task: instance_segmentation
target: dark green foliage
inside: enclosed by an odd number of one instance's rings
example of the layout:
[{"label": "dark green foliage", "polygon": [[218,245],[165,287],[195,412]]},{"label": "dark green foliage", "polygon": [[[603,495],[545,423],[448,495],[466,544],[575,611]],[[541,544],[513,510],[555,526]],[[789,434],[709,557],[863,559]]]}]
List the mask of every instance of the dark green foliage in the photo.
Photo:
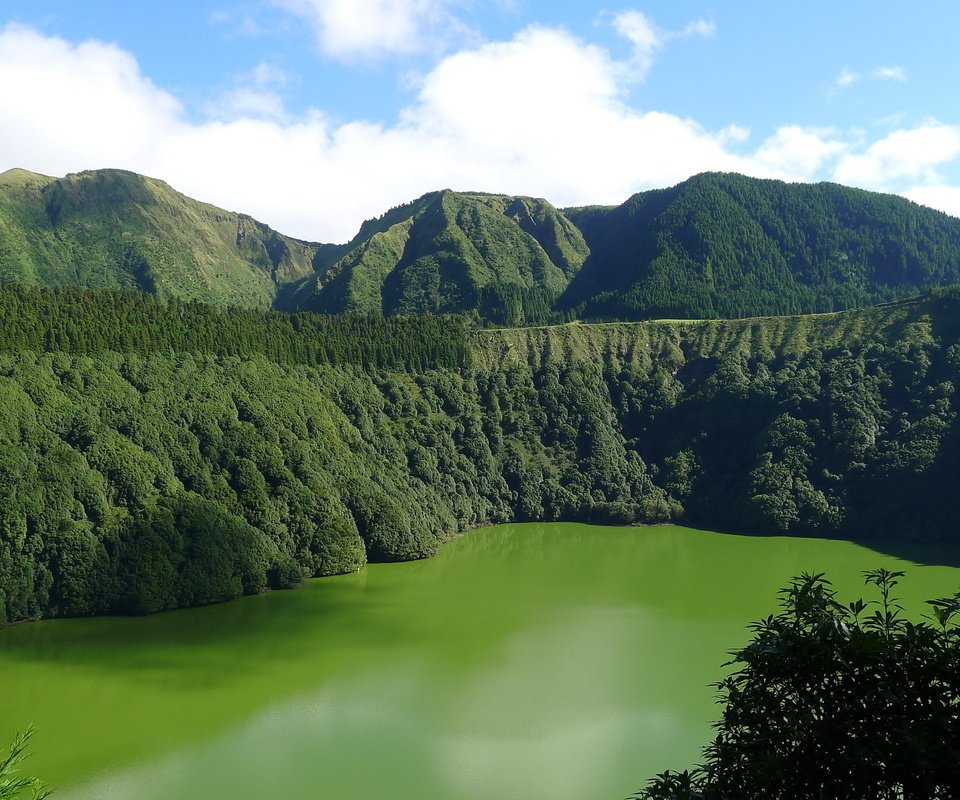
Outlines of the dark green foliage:
[{"label": "dark green foliage", "polygon": [[197,302],[183,303],[174,299],[164,303],[140,292],[94,291],[66,288],[53,291],[0,285],[0,351],[53,350],[79,354],[94,354],[106,351],[142,353],[189,352],[248,358],[261,356],[282,364],[356,364],[368,368],[411,370],[465,367],[468,359],[465,324],[461,318],[438,317],[325,316],[309,313],[292,314],[236,309],[225,310]]},{"label": "dark green foliage", "polygon": [[829,184],[790,184],[729,174],[701,174],[673,188],[639,193],[617,208],[569,209],[565,215],[581,229],[592,253],[559,302],[559,308],[575,310],[578,316],[629,319],[662,318],[732,318],[765,315],[829,312],[912,296],[929,287],[960,282],[960,221],[900,198]]},{"label": "dark green foliage", "polygon": [[[945,291],[926,301],[829,316],[680,325],[566,326],[561,328],[480,333],[486,352],[557,363],[606,362],[603,378],[615,416],[613,431],[628,453],[640,457],[654,486],[663,491],[672,515],[699,526],[762,533],[780,532],[910,540],[956,541],[955,483],[960,470],[957,388],[960,375],[960,310],[955,293]],[[582,425],[571,427],[561,414],[550,420],[545,440],[587,432]],[[590,463],[581,452],[578,464]],[[572,406],[563,399],[564,414]]]},{"label": "dark green foliage", "polygon": [[328,312],[427,313],[476,312],[483,321],[497,325],[551,324],[575,319],[726,318],[836,311],[914,296],[925,289],[960,281],[960,221],[902,199],[829,184],[799,185],[726,174],[701,174],[673,188],[640,193],[619,207],[570,209],[560,213],[545,201],[480,194],[433,193],[366,224],[339,260],[320,276],[306,279],[296,294],[301,307]]},{"label": "dark green foliage", "polygon": [[841,800],[912,798],[951,800],[960,796],[960,631],[952,621],[960,608],[960,595],[931,601],[934,624],[907,622],[891,593],[904,573],[878,570],[866,573],[867,583],[877,587],[880,599],[840,604],[824,575],[802,575],[782,591],[782,612],[752,624],[753,640],[733,655],[734,672],[718,684],[723,713],[714,742],[704,750],[705,763],[692,771],[662,773],[635,797],[650,800],[804,800],[821,797]]},{"label": "dark green foliage", "polygon": [[462,320],[443,318],[339,318],[213,309],[195,304],[161,303],[137,294],[10,289],[0,292],[0,616],[3,622],[48,615],[138,612],[207,602],[358,568],[368,559],[393,560],[425,557],[458,532],[485,523],[515,520],[578,520],[605,523],[682,521],[735,530],[947,541],[956,539],[960,365],[960,316],[956,292],[944,291],[926,300],[829,316],[687,324],[661,323],[467,331]]},{"label": "dark green foliage", "polygon": [[268,574],[278,583],[274,588],[287,588],[300,582],[303,575],[290,567],[291,558],[280,559],[277,546],[261,531],[211,502],[190,492],[163,500],[139,518],[126,521],[115,536],[116,592],[106,600],[111,610],[127,613],[149,613],[184,606],[195,606],[265,591],[268,587]]}]

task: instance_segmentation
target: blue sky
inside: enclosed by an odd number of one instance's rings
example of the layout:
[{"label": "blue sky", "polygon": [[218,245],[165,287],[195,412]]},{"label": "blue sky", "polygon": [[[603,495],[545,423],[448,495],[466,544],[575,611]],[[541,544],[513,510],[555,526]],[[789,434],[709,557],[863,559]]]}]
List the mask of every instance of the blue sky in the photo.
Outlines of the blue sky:
[{"label": "blue sky", "polygon": [[960,216],[960,112],[954,99],[960,52],[953,42],[960,25],[960,5],[944,0],[788,3],[754,0],[593,3],[522,0],[174,0],[156,4],[113,0],[0,0],[0,170],[18,166],[54,175],[91,168],[120,167],[159,177],[196,198],[252,214],[286,233],[321,241],[346,241],[364,219],[432,189],[448,187],[544,196],[556,204],[619,203],[635,191],[670,185],[703,170],[729,170],[789,180],[829,180],[903,195]]}]

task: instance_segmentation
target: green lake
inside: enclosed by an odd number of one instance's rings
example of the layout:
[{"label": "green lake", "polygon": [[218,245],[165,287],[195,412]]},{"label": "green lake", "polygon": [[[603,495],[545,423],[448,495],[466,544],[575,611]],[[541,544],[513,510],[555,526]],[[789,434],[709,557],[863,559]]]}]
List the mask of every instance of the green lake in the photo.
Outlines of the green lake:
[{"label": "green lake", "polygon": [[[143,618],[57,620],[0,629],[0,747],[31,722],[37,727],[29,769],[56,787],[58,800],[139,800],[303,798],[421,800],[620,800],[662,769],[694,764],[718,710],[709,684],[720,678],[727,651],[747,641],[746,624],[776,609],[776,590],[801,571],[827,571],[845,600],[865,594],[860,571],[880,566],[908,569],[901,593],[914,618],[924,611],[922,600],[954,592],[960,584],[960,568],[915,565],[853,543],[812,539],[740,537],[674,527],[616,528],[568,524],[503,525],[469,533],[427,561],[369,566],[357,574],[310,581],[304,588]],[[954,550],[911,550],[911,558],[933,564],[957,562]]]}]

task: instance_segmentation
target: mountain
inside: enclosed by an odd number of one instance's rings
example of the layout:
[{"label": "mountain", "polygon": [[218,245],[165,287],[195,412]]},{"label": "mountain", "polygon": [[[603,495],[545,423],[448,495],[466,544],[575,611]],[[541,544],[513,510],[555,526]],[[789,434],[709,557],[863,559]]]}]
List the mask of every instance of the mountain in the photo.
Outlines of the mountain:
[{"label": "mountain", "polygon": [[302,309],[330,313],[438,314],[477,311],[482,317],[506,324],[515,324],[548,312],[590,254],[581,234],[555,207],[540,199],[483,194],[463,194],[447,190],[428,194],[366,223],[346,248],[347,252],[322,275],[307,279],[297,294],[297,303]]},{"label": "mountain", "polygon": [[286,237],[248,216],[227,211],[188,198],[161,181],[118,170],[87,171],[57,179],[14,168],[0,175],[0,281],[48,287],[62,286],[137,289],[165,298],[194,299],[216,304],[266,308],[280,303],[291,284],[310,275],[331,248]]},{"label": "mountain", "polygon": [[730,174],[700,174],[672,188],[638,193],[620,206],[558,210],[546,200],[481,193],[432,192],[364,223],[353,240],[344,245],[318,244],[288,238],[251,218],[186,198],[161,181],[113,169],[85,172],[57,179],[13,169],[0,175],[0,281],[50,287],[134,288],[165,298],[195,299],[223,306],[387,315],[469,313],[496,325],[544,324],[575,319],[725,318],[835,311],[916,296],[929,288],[960,282],[960,220],[900,198],[829,184],[791,184]]},{"label": "mountain", "polygon": [[931,287],[960,282],[960,220],[892,195],[884,195],[828,183],[794,184],[707,172],[668,189],[638,193],[620,206],[567,209],[564,213],[581,231],[592,253],[557,305],[579,316],[632,319],[737,317],[834,311],[909,297]]}]

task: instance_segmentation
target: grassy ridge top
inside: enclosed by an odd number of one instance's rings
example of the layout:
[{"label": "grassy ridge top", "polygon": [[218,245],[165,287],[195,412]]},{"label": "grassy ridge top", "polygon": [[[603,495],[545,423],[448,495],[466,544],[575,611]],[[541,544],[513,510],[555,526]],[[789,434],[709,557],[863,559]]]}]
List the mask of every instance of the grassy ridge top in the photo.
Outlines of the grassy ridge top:
[{"label": "grassy ridge top", "polygon": [[471,327],[468,317],[419,315],[385,317],[374,314],[322,315],[305,312],[289,313],[235,308],[223,309],[197,302],[161,301],[143,292],[65,288],[53,290],[0,285],[0,351],[58,351],[82,354],[105,352],[192,353],[304,364],[341,363],[381,370],[475,370],[491,374],[512,368],[537,370],[546,365],[585,364],[675,372],[695,360],[769,361],[814,351],[858,350],[902,344],[948,346],[960,340],[960,287],[937,288],[921,298],[841,312],[725,320],[659,320],[612,323],[571,323],[549,326],[493,329]]},{"label": "grassy ridge top", "polygon": [[0,281],[47,287],[70,286],[143,290],[162,298],[175,297],[225,305],[271,307],[284,287],[311,274],[320,246],[286,237],[243,214],[232,213],[184,196],[162,181],[119,170],[96,170],[54,179],[21,170],[11,170],[0,176]]}]

